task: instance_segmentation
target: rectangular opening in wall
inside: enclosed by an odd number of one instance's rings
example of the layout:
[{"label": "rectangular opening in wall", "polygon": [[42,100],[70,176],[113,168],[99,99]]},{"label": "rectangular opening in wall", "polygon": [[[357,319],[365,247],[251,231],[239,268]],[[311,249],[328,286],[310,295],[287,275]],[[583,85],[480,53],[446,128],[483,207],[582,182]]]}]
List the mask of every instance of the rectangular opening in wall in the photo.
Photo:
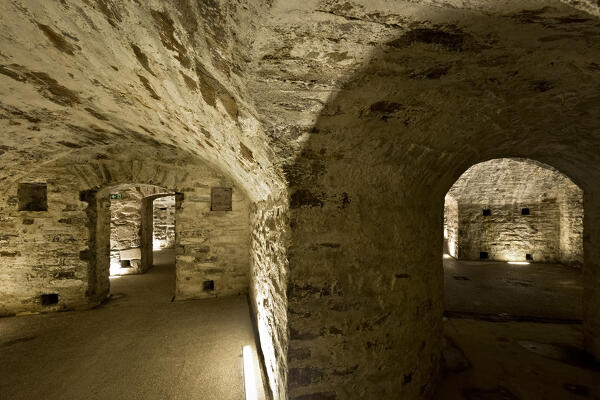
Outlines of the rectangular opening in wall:
[{"label": "rectangular opening in wall", "polygon": [[121,268],[131,268],[131,261],[129,260],[120,260]]},{"label": "rectangular opening in wall", "polygon": [[58,294],[54,293],[52,294],[42,294],[41,297],[41,302],[43,306],[47,306],[55,304],[59,303],[58,302]]},{"label": "rectangular opening in wall", "polygon": [[533,261],[533,259],[532,254],[526,254],[526,260],[529,261]]},{"label": "rectangular opening in wall", "polygon": [[47,183],[19,183],[18,190],[18,211],[47,211],[48,208],[47,203]]},{"label": "rectangular opening in wall", "polygon": [[488,252],[480,252],[480,259],[488,259],[489,257],[489,256]]},{"label": "rectangular opening in wall", "polygon": [[522,208],[521,210],[521,214],[524,215],[530,215],[530,209],[528,208]]},{"label": "rectangular opening in wall", "polygon": [[215,287],[214,280],[208,280],[203,282],[203,291],[214,291]]},{"label": "rectangular opening in wall", "polygon": [[485,216],[491,216],[491,209],[483,209],[482,215]]}]

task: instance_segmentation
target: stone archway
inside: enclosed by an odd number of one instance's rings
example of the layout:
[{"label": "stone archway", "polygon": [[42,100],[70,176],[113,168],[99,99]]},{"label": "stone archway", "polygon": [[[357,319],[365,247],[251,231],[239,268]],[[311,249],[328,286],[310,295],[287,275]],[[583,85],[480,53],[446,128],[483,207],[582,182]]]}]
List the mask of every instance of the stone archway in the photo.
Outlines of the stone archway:
[{"label": "stone archway", "polygon": [[[507,11],[503,15],[470,13],[457,14],[430,10],[438,25],[422,24],[383,42],[363,68],[336,90],[316,120],[299,154],[286,170],[291,187],[290,205],[292,223],[289,284],[287,294],[290,336],[288,365],[290,395],[298,397],[314,394],[344,398],[354,395],[366,398],[424,398],[433,396],[441,365],[443,298],[442,240],[444,195],[467,167],[486,160],[505,157],[529,158],[550,165],[571,178],[584,192],[584,325],[587,350],[600,355],[598,336],[600,315],[593,305],[598,304],[600,235],[597,220],[598,170],[585,166],[598,165],[598,140],[593,134],[600,126],[591,115],[598,95],[568,66],[580,59],[579,49],[588,49],[585,41],[569,40],[569,50],[556,61],[554,46],[542,39],[563,28],[559,15],[573,10],[543,9],[534,14],[545,22],[542,30],[523,19],[527,12]],[[566,87],[578,94],[569,105],[551,100]],[[553,62],[556,69],[548,71],[545,66]],[[505,63],[490,62],[490,56]]]}]

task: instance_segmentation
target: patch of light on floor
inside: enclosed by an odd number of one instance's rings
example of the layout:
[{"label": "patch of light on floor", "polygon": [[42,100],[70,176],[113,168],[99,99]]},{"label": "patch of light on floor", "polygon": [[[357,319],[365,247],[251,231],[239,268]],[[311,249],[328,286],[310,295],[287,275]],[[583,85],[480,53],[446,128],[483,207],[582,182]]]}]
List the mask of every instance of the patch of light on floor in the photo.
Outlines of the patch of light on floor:
[{"label": "patch of light on floor", "polygon": [[257,380],[257,376],[255,371],[254,366],[253,352],[251,346],[246,345],[243,348],[244,378],[245,382],[245,386],[246,400],[258,400]]},{"label": "patch of light on floor", "polygon": [[529,265],[530,263],[531,262],[515,261],[512,261],[508,262],[508,264],[515,265]]},{"label": "patch of light on floor", "polygon": [[443,258],[446,259],[453,258],[448,254],[443,254]]},{"label": "patch of light on floor", "polygon": [[158,239],[154,239],[153,242],[153,250],[161,250],[167,247],[168,245],[167,240]]}]

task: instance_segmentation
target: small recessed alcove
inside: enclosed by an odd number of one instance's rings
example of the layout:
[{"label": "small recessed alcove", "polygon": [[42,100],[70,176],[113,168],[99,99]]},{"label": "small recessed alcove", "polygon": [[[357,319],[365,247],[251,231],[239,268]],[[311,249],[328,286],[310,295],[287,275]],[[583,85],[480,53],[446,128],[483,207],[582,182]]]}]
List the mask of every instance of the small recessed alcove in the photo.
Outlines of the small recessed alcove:
[{"label": "small recessed alcove", "polygon": [[18,211],[47,211],[48,207],[47,202],[47,183],[19,183],[18,190]]}]

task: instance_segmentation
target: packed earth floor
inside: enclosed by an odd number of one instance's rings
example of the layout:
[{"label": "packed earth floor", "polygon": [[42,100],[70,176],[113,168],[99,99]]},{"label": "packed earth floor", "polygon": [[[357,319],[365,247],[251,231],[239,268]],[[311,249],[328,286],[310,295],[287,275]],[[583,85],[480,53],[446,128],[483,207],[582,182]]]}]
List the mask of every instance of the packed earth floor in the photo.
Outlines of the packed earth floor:
[{"label": "packed earth floor", "polygon": [[600,399],[600,365],[588,354],[583,351],[583,335],[580,322],[582,289],[581,274],[579,270],[555,264],[512,265],[504,262],[466,261],[444,258],[446,314],[444,325],[445,342],[444,351],[445,376],[435,398],[446,400],[505,399]]}]

